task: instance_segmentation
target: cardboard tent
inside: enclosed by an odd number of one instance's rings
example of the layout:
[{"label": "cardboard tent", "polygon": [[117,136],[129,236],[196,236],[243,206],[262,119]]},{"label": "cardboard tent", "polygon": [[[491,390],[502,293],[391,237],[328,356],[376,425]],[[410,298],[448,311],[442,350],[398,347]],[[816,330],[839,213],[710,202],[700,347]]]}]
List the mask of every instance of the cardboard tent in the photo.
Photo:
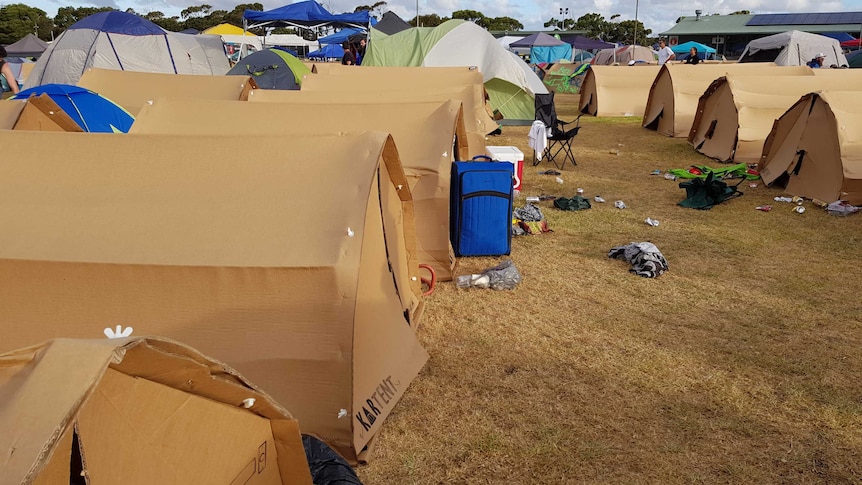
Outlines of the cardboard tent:
[{"label": "cardboard tent", "polygon": [[[449,241],[449,179],[452,160],[463,159],[466,153],[464,124],[460,102],[454,101],[409,102],[377,104],[365,103],[351,103],[333,98],[324,102],[299,95],[290,104],[213,102],[196,100],[160,100],[144,109],[133,128],[132,133],[160,133],[229,135],[289,133],[292,137],[305,136],[327,131],[336,132],[354,129],[359,119],[363,128],[392,133],[410,186],[415,213],[416,258],[420,264],[430,264],[441,281],[451,280],[454,260]],[[402,275],[406,282],[415,272]],[[414,299],[421,298],[417,289]]]},{"label": "cardboard tent", "polygon": [[91,68],[86,70],[77,85],[100,94],[121,106],[133,115],[137,114],[143,106],[158,98],[171,97],[189,99],[231,100],[247,100],[249,92],[257,87],[250,76],[200,76],[122,71],[107,69]]},{"label": "cardboard tent", "polygon": [[803,75],[807,74],[804,67],[779,67],[773,63],[748,63],[744,64],[734,63],[693,65],[669,63],[662,66],[650,89],[643,120],[644,127],[672,137],[688,137],[697,108],[699,98],[714,80],[729,73],[736,75],[761,75],[780,76]]},{"label": "cardboard tent", "polygon": [[579,112],[596,116],[632,116],[639,115],[644,112],[652,83],[659,71],[659,65],[614,66],[592,65],[586,72],[580,91]]},{"label": "cardboard tent", "polygon": [[[336,97],[345,92],[358,101],[365,99],[373,99],[384,102],[389,99],[398,100],[435,100],[458,99],[463,103],[465,115],[465,124],[468,134],[469,154],[473,156],[485,154],[485,135],[497,129],[498,125],[491,117],[486,102],[486,91],[482,81],[482,74],[473,69],[461,67],[447,68],[385,67],[368,68],[350,70],[334,68],[329,68],[317,75],[307,75],[303,80],[302,92],[320,91]],[[274,95],[259,93],[266,99],[278,99]],[[471,91],[464,91],[464,87],[470,87]],[[320,70],[322,65],[314,64]]]},{"label": "cardboard tent", "polygon": [[131,338],[112,340],[57,339],[0,355],[0,446],[5,456],[0,468],[4,483],[58,484],[83,481],[93,485],[121,483],[128,484],[183,483],[312,484],[297,421],[282,407],[227,366],[179,343],[159,338]]},{"label": "cardboard tent", "polygon": [[739,63],[754,62],[773,62],[782,66],[804,66],[820,53],[825,54],[824,68],[833,65],[839,66],[848,65],[839,41],[831,37],[795,30],[785,32],[752,40],[748,43],[739,59]]},{"label": "cardboard tent", "polygon": [[[772,127],[774,120],[780,116],[804,94],[823,89],[840,89],[847,90],[862,89],[862,73],[855,74],[850,70],[843,70],[842,75],[816,75],[782,76],[779,83],[774,76],[741,76],[733,74],[715,80],[701,97],[688,139],[698,152],[722,162],[730,161],[750,163],[756,163],[760,160],[765,140]],[[810,75],[813,70],[805,68]]]},{"label": "cardboard tent", "polygon": [[826,202],[844,200],[854,205],[862,205],[862,122],[862,97],[858,91],[828,91],[805,94],[777,120],[766,140],[759,167],[764,183],[784,185],[787,193],[808,198],[816,198]]},{"label": "cardboard tent", "polygon": [[15,100],[8,100],[0,103],[0,129],[5,130],[58,131],[75,132],[83,131],[79,125],[46,94],[25,99]]},{"label": "cardboard tent", "polygon": [[641,61],[647,63],[657,63],[654,52],[649,47],[641,46],[633,46],[632,45],[614,48],[602,49],[596,54],[591,61],[591,65],[613,65],[615,64],[626,65],[631,61]]},{"label": "cardboard tent", "polygon": [[194,74],[221,75],[228,71],[229,65],[221,40],[213,36],[199,36],[169,32],[139,16],[119,11],[108,11],[88,16],[72,25],[55,40],[42,55],[26,81],[25,88],[53,83],[66,84],[76,84],[86,69],[92,67],[121,70],[178,74]]},{"label": "cardboard tent", "polygon": [[481,86],[456,86],[452,87],[431,88],[420,91],[399,91],[389,92],[373,91],[363,92],[360,97],[349,91],[311,91],[307,90],[291,91],[257,90],[248,97],[251,102],[298,102],[315,104],[352,103],[375,105],[391,103],[422,102],[455,100],[461,102],[465,120],[466,140],[466,158],[485,154],[485,134],[475,128],[471,131],[470,126],[474,127],[482,123],[475,120],[479,117],[490,119],[480,103],[485,89]]},{"label": "cardboard tent", "polygon": [[[0,162],[0,249],[0,319],[5,327],[0,352],[54,337],[94,338],[108,325],[134,326],[136,333],[160,335],[187,343],[226,362],[269,393],[301,422],[304,432],[315,434],[347,458],[356,461],[428,358],[410,326],[401,298],[412,293],[394,278],[403,273],[401,253],[414,254],[413,237],[407,237],[412,215],[411,194],[390,135],[374,132],[295,137],[286,151],[283,136],[245,136],[230,141],[221,136],[0,132],[6,154]],[[247,147],[242,157],[224,147]]]},{"label": "cardboard tent", "polygon": [[515,122],[535,120],[534,94],[548,92],[536,75],[518,56],[502,47],[491,34],[474,23],[461,20],[450,20],[434,28],[412,28],[387,36],[371,29],[370,40],[362,66],[450,66],[475,67],[482,74],[491,107],[501,113],[505,119]]}]

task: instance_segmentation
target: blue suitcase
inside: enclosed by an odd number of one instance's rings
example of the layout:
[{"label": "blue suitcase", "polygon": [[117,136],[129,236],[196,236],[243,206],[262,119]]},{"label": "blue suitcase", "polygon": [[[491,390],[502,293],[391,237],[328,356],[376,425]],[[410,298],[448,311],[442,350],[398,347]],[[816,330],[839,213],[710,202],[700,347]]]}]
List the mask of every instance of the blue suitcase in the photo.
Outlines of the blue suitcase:
[{"label": "blue suitcase", "polygon": [[514,164],[493,161],[488,156],[475,156],[472,161],[454,162],[451,169],[450,196],[450,239],[456,256],[494,256],[510,254],[513,199]]}]

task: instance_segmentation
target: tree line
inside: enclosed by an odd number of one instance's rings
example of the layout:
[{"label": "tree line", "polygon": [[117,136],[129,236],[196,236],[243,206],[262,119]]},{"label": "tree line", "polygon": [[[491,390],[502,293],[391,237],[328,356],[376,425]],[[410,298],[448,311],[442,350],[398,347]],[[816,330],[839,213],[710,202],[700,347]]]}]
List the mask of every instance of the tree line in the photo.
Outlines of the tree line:
[{"label": "tree line", "polygon": [[[0,44],[10,44],[31,33],[46,41],[51,41],[76,22],[95,13],[114,10],[109,7],[61,7],[53,19],[41,9],[18,3],[6,5],[0,8]],[[189,29],[200,31],[224,23],[242,26],[244,10],[264,10],[261,3],[247,3],[237,5],[231,11],[215,9],[206,4],[187,7],[177,16],[168,16],[159,11],[140,13],[130,8],[125,12],[139,15],[167,30],[177,32]],[[652,31],[645,28],[640,21],[627,20],[619,22],[614,21],[619,15],[606,19],[599,13],[587,13],[576,20],[570,19],[552,19],[545,23],[545,27],[552,27],[556,30],[578,30],[586,32],[587,36],[611,42],[631,43],[636,29],[639,43],[646,44]],[[441,17],[437,14],[420,15],[407,21],[413,26],[432,27],[437,26],[450,19],[461,19],[473,22],[490,31],[517,32],[525,28],[517,19],[509,17],[489,17],[476,10],[457,10],[449,17]],[[357,6],[353,12],[368,11],[379,20],[387,4],[384,0],[373,4]],[[277,29],[272,33],[297,33],[310,40],[315,40],[318,34],[325,34],[304,29],[298,32],[291,29]],[[253,31],[256,35],[264,35],[263,30]]]}]

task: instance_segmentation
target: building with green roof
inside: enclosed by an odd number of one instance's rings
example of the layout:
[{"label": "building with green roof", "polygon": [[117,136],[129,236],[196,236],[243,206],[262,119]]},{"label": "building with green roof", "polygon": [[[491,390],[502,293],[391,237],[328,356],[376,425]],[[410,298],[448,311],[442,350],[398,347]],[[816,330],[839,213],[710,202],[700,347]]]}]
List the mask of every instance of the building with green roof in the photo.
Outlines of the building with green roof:
[{"label": "building with green roof", "polygon": [[716,48],[718,53],[730,57],[738,56],[749,42],[754,39],[791,30],[797,30],[831,36],[838,34],[845,34],[840,40],[845,40],[850,37],[858,37],[862,30],[862,12],[805,13],[795,14],[742,14],[720,15],[701,15],[697,10],[695,16],[680,17],[672,28],[658,35],[668,38],[670,46],[690,41],[696,41]]}]

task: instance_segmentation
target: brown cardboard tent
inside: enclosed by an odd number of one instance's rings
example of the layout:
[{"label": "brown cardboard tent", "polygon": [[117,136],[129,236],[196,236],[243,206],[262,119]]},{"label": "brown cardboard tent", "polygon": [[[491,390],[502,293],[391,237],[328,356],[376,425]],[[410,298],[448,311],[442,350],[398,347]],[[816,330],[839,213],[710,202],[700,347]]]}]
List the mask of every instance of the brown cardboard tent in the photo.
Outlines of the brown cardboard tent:
[{"label": "brown cardboard tent", "polygon": [[80,126],[46,94],[37,96],[33,95],[27,99],[0,101],[0,129],[8,130],[52,131],[83,132]]},{"label": "brown cardboard tent", "polygon": [[57,339],[0,355],[0,449],[5,457],[0,464],[1,483],[49,484],[76,483],[83,479],[89,484],[245,483],[253,485],[312,484],[297,421],[282,407],[227,366],[179,343],[159,338],[130,338],[111,340]]},{"label": "brown cardboard tent", "polygon": [[752,76],[732,74],[716,79],[700,98],[688,140],[700,153],[723,162],[756,163],[760,160],[765,140],[772,127],[774,120],[780,116],[803,95],[809,92],[826,89],[862,89],[862,73],[852,73],[846,69],[842,75],[819,75],[781,76],[779,83],[774,76]]},{"label": "brown cardboard tent", "polygon": [[809,67],[780,67],[773,63],[722,63],[693,65],[673,63],[663,65],[652,85],[647,102],[642,125],[646,128],[655,130],[664,135],[675,137],[687,137],[697,110],[699,98],[714,80],[729,73],[740,76],[747,75],[764,75],[775,76],[804,75],[811,72]]},{"label": "brown cardboard tent", "polygon": [[99,94],[121,106],[134,116],[140,111],[141,107],[158,98],[168,97],[219,100],[247,100],[249,92],[257,87],[251,76],[217,76],[170,74],[108,69],[88,68],[77,84]]},{"label": "brown cardboard tent", "polygon": [[764,182],[768,184],[783,184],[789,194],[830,202],[844,200],[855,205],[862,205],[862,94],[858,91],[829,91],[805,94],[774,123],[771,133],[767,136],[759,168]]},{"label": "brown cardboard tent", "polygon": [[[359,128],[390,132],[398,148],[404,171],[408,178],[413,199],[416,224],[416,257],[418,263],[431,265],[441,281],[451,280],[454,259],[449,240],[449,183],[451,162],[466,157],[465,130],[460,102],[454,100],[427,102],[386,103],[377,105],[340,103],[243,103],[164,99],[144,108],[132,128],[131,133],[242,135],[247,134],[286,134],[292,138],[303,137],[317,133],[345,131]],[[294,96],[295,101],[304,96]]]},{"label": "brown cardboard tent", "polygon": [[304,431],[317,435],[349,459],[356,460],[428,357],[408,323],[411,288],[400,279],[405,254],[415,254],[410,193],[391,136],[381,132],[347,133],[303,137],[255,136],[125,135],[0,131],[0,140],[6,155],[0,161],[0,312],[0,352],[54,337],[92,338],[101,335],[104,327],[119,324],[135,327],[137,333],[161,335],[187,343],[227,363],[267,391],[299,419]]},{"label": "brown cardboard tent", "polygon": [[[324,74],[304,75],[302,91],[323,91],[328,93],[343,92],[350,93],[354,99],[374,94],[383,96],[387,99],[396,99],[411,96],[420,96],[419,100],[428,100],[431,95],[446,95],[451,96],[454,88],[473,87],[471,99],[461,99],[465,107],[465,124],[471,136],[470,150],[473,155],[485,154],[484,137],[498,128],[498,124],[492,119],[485,89],[483,76],[478,70],[465,67],[362,67],[362,69],[333,69]],[[444,97],[434,99],[450,99]]]},{"label": "brown cardboard tent", "polygon": [[614,65],[615,63],[621,65],[626,65],[631,61],[639,61],[656,64],[657,62],[654,52],[649,47],[637,45],[624,46],[599,50],[590,63],[594,65]]},{"label": "brown cardboard tent", "polygon": [[587,71],[582,84],[578,111],[595,116],[640,116],[644,111],[651,86],[661,66],[655,65],[612,66],[593,65]]},{"label": "brown cardboard tent", "polygon": [[485,154],[486,134],[482,119],[490,119],[484,107],[484,86],[467,86],[445,87],[415,91],[368,91],[357,94],[347,90],[334,91],[282,90],[254,90],[249,96],[249,102],[266,102],[320,104],[344,103],[349,104],[363,104],[378,106],[388,103],[420,102],[456,100],[462,103],[466,133],[467,158]]}]

